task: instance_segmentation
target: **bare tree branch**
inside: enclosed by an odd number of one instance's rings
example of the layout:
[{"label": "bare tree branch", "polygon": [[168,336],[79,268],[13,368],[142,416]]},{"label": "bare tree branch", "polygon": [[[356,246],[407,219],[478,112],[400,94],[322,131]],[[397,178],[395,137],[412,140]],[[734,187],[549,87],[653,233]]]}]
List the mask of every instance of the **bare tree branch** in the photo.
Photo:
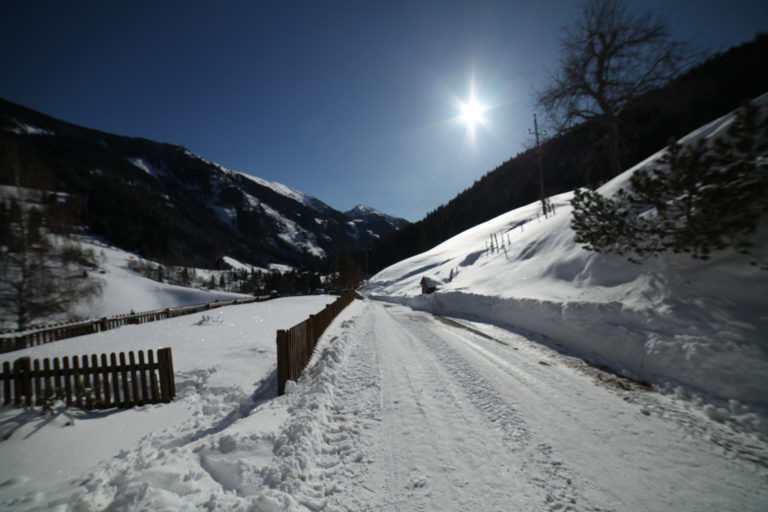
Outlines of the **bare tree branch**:
[{"label": "bare tree branch", "polygon": [[537,103],[544,108],[559,130],[565,130],[580,122],[591,120],[598,121],[606,127],[611,140],[609,145],[611,169],[615,175],[621,171],[619,152],[619,114],[626,104],[641,95],[667,82],[679,72],[685,60],[684,44],[672,39],[669,27],[665,20],[650,12],[638,13],[629,11],[620,0],[586,0],[581,6],[578,17],[571,25],[564,28],[560,43],[561,58],[558,70],[550,76],[550,83],[537,94]]}]

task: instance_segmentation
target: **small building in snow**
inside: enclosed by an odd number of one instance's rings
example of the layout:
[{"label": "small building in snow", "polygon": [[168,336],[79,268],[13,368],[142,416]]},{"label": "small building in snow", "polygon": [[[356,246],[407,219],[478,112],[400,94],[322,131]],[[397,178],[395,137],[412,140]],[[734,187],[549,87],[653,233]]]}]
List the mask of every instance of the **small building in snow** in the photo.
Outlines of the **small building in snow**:
[{"label": "small building in snow", "polygon": [[420,282],[422,290],[422,294],[430,294],[436,291],[440,283],[433,279],[424,276]]}]

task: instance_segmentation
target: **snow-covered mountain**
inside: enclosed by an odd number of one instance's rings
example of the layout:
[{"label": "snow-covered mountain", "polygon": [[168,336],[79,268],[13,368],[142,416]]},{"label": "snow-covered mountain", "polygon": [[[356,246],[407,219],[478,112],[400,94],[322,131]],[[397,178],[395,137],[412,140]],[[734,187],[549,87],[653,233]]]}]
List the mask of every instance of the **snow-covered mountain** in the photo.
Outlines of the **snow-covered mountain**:
[{"label": "snow-covered mountain", "polygon": [[[745,403],[768,411],[768,317],[765,312],[768,301],[768,272],[734,250],[719,251],[706,261],[694,260],[686,255],[667,253],[635,265],[623,257],[584,250],[573,240],[571,192],[552,197],[557,213],[549,218],[539,217],[539,202],[514,210],[464,232],[423,253],[390,266],[371,278],[366,290],[367,295],[401,303],[429,311],[472,317],[543,335],[545,343],[661,387],[703,394],[725,405],[723,410],[711,409],[712,416],[744,416],[745,423],[755,420],[740,408]],[[621,188],[627,189],[630,175],[636,170],[659,165],[662,150],[618,176],[597,190],[610,197]],[[733,120],[733,114],[709,123],[681,140],[682,145],[719,136]],[[765,216],[753,236],[754,252],[764,262],[768,257],[768,223]],[[437,290],[434,294],[422,294],[420,280],[425,277],[437,283]],[[768,94],[756,99],[764,116],[768,110]]]},{"label": "snow-covered mountain", "polygon": [[119,247],[158,261],[208,268],[222,265],[222,256],[230,256],[253,265],[266,266],[271,263],[283,263],[301,267],[318,268],[332,259],[341,245],[358,248],[402,225],[402,221],[379,222],[388,216],[351,217],[304,193],[281,184],[231,170],[192,153],[184,147],[105,133],[73,125],[0,99],[0,142],[9,150],[0,152],[0,183],[14,184],[18,173],[23,186],[63,192],[68,195],[67,211],[73,222]]},{"label": "snow-covered mountain", "polygon": [[345,212],[345,215],[350,218],[357,231],[357,235],[360,242],[366,245],[387,233],[401,229],[409,224],[407,220],[389,215],[381,212],[371,207],[363,205],[358,205],[353,208]]}]

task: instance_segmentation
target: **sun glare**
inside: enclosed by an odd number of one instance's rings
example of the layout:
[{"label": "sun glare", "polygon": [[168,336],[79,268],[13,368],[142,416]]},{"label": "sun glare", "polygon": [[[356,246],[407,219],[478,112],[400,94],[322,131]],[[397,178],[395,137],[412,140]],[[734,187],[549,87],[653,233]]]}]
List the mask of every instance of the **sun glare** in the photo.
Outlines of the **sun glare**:
[{"label": "sun glare", "polygon": [[465,132],[462,145],[462,149],[472,150],[477,149],[479,136],[496,136],[495,131],[498,127],[494,120],[493,112],[502,105],[496,97],[484,95],[487,91],[476,86],[475,80],[471,79],[467,90],[461,95],[446,86],[443,90],[442,98],[447,107],[450,107],[451,116],[442,120],[438,124],[447,124],[457,134],[461,131]]},{"label": "sun glare", "polygon": [[471,126],[482,121],[482,114],[484,110],[473,98],[470,102],[461,106],[462,114],[461,119],[466,123]]}]

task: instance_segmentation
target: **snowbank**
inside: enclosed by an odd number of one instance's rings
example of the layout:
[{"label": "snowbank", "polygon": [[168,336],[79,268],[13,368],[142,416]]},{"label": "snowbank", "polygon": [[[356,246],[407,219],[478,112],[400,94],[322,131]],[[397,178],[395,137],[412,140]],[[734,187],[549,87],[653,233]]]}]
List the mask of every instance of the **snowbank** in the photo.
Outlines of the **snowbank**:
[{"label": "snowbank", "polygon": [[[456,236],[428,251],[398,263],[372,277],[365,290],[367,296],[406,304],[414,308],[460,316],[468,316],[545,335],[551,345],[664,388],[683,387],[686,391],[703,392],[716,400],[734,400],[768,408],[768,316],[765,303],[768,296],[768,272],[750,264],[750,259],[724,250],[704,263],[683,255],[663,255],[635,265],[621,257],[584,251],[575,243],[570,224],[570,192],[552,198],[557,214],[546,219],[538,217],[538,202],[507,213]],[[661,151],[607,183],[598,191],[609,195],[624,186],[634,170],[655,164]],[[730,115],[706,125],[681,141],[687,142],[719,133],[731,120]],[[756,254],[768,255],[768,222],[763,222],[754,237]],[[424,276],[444,283],[433,295],[421,295],[419,282]],[[768,104],[768,95],[759,98],[760,104]]]}]

